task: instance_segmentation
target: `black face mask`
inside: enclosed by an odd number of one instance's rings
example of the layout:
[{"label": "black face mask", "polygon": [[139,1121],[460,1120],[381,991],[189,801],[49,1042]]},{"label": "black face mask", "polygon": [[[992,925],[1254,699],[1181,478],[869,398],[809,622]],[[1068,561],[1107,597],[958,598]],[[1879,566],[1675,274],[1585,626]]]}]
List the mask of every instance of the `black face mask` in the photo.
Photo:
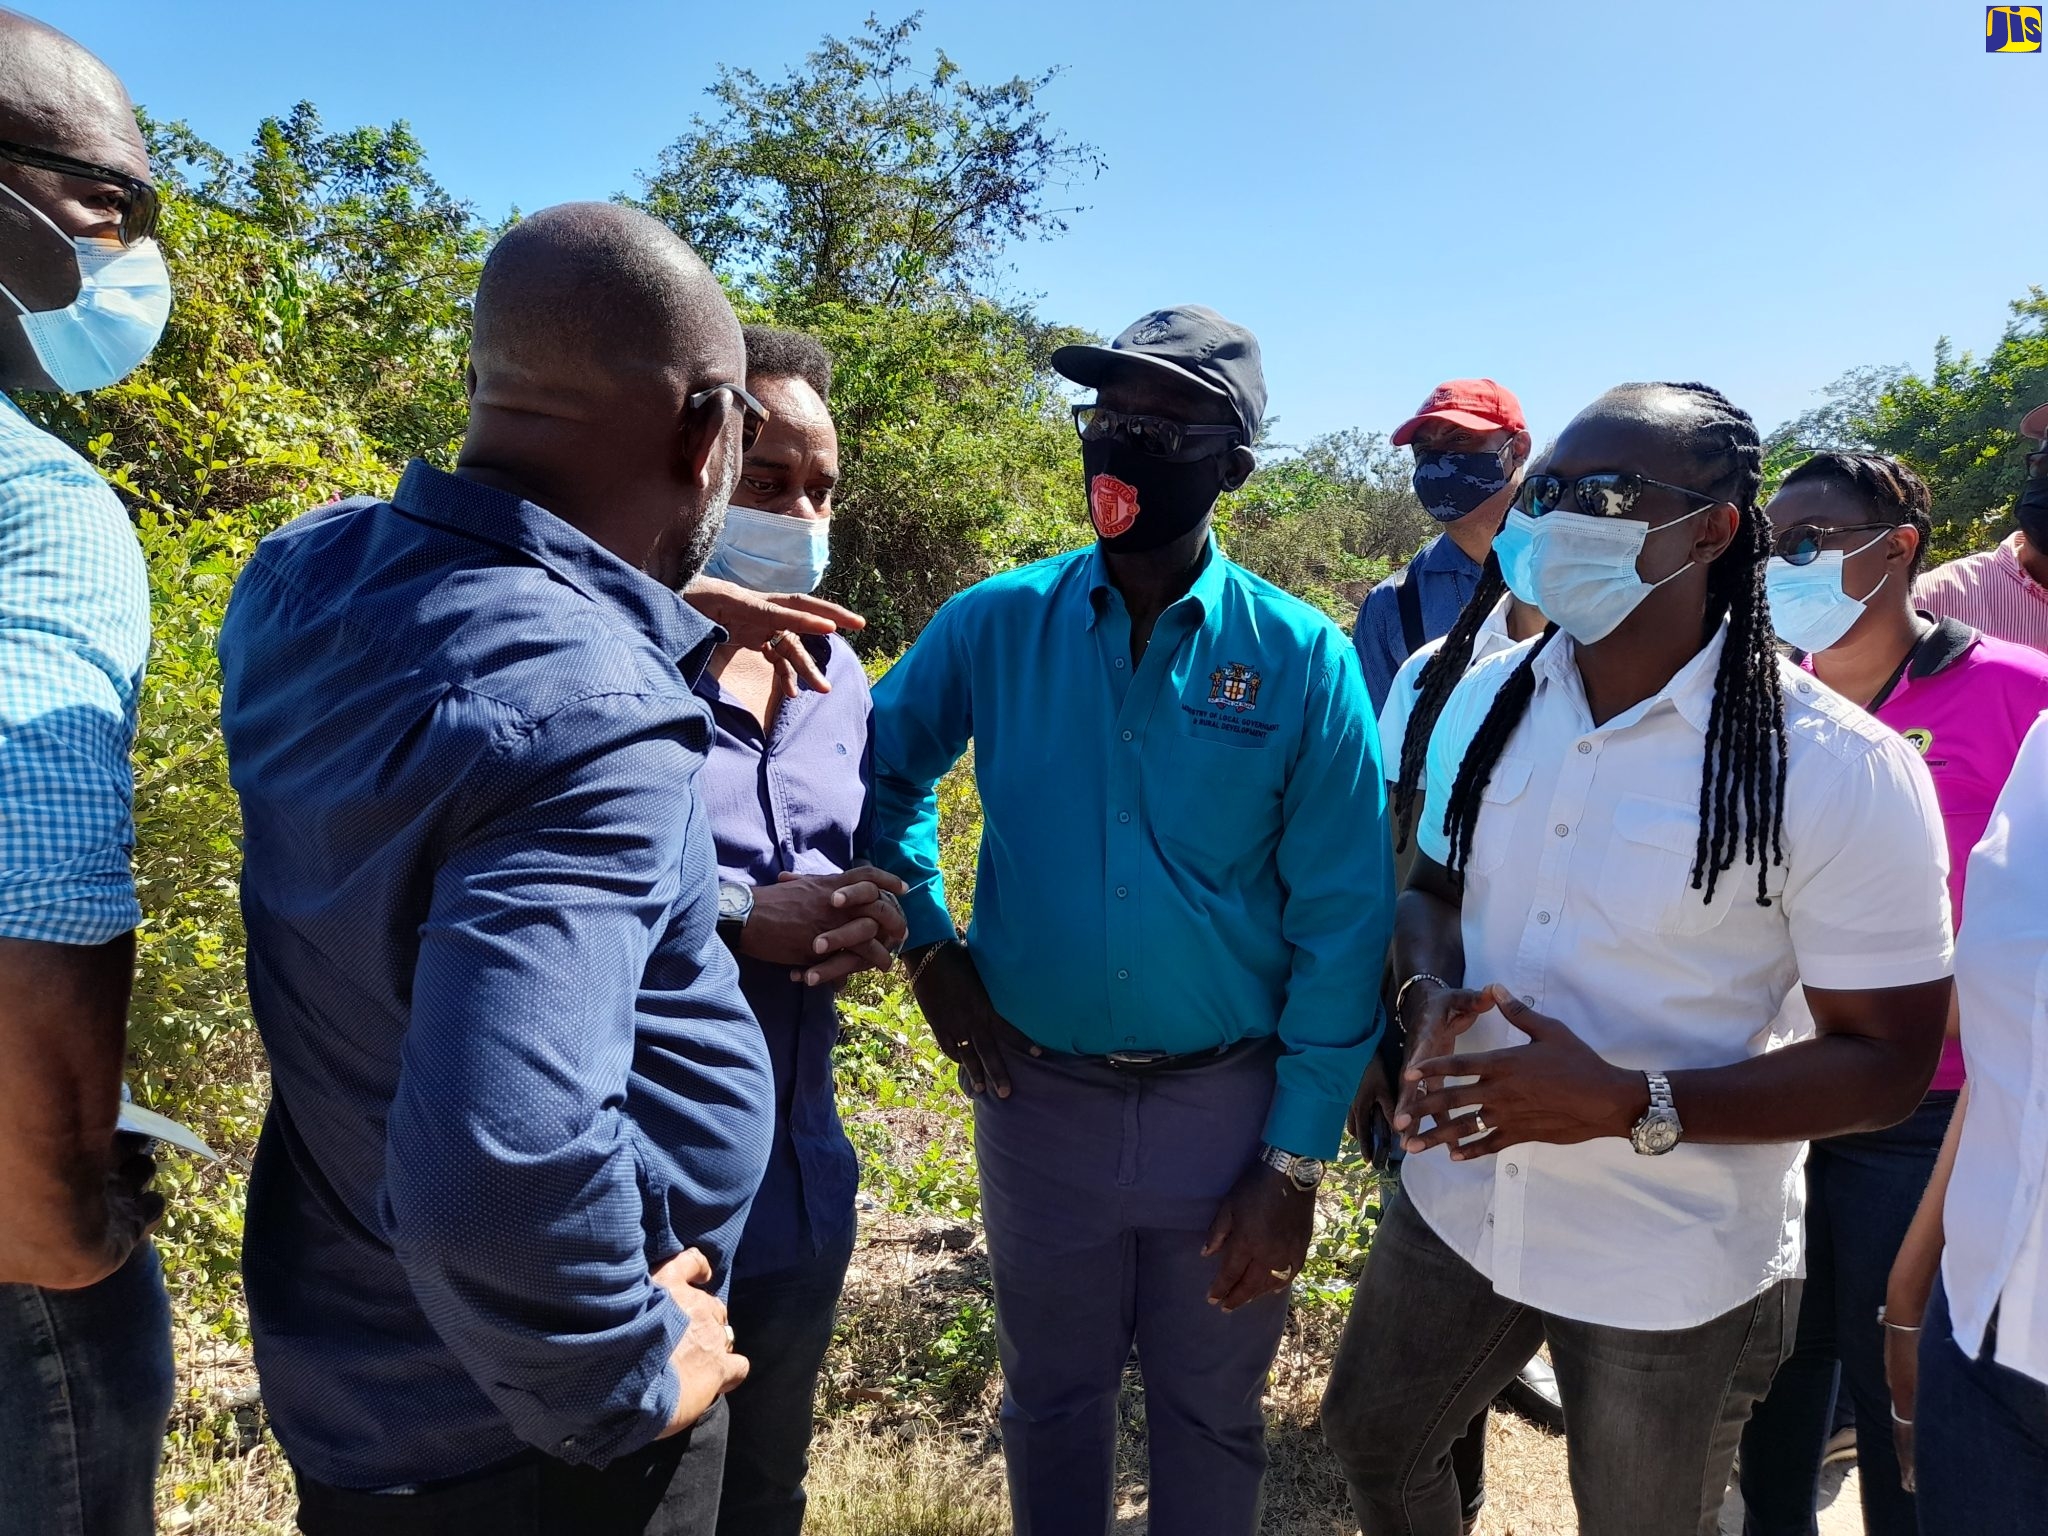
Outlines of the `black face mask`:
[{"label": "black face mask", "polygon": [[2030,478],[2025,484],[2017,504],[2016,519],[2027,539],[2037,552],[2048,555],[2048,478]]},{"label": "black face mask", "polygon": [[1226,452],[1184,463],[1165,459],[1114,440],[1082,443],[1082,456],[1091,520],[1103,548],[1117,553],[1157,549],[1188,534],[1207,517],[1223,487],[1232,455]]}]

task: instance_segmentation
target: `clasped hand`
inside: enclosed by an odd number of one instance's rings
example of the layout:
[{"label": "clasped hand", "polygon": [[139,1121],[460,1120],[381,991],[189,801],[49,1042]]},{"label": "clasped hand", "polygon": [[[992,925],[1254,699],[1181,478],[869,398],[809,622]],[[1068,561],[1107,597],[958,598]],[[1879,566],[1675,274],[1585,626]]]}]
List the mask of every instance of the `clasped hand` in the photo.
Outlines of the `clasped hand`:
[{"label": "clasped hand", "polygon": [[863,969],[889,970],[908,930],[898,898],[908,888],[899,877],[868,865],[831,875],[781,874],[776,885],[756,889],[754,906],[738,942],[742,954],[791,968],[791,979],[812,987],[827,986]]},{"label": "clasped hand", "polygon": [[[1409,1155],[1448,1145],[1453,1161],[1485,1156],[1521,1142],[1571,1144],[1627,1133],[1648,1107],[1648,1089],[1643,1075],[1610,1065],[1558,1019],[1539,1013],[1497,983],[1483,989],[1433,988],[1424,994],[1410,1027],[1411,1052],[1393,1122]],[[1528,1044],[1466,1056],[1453,1054],[1454,1043],[1482,1014],[1495,1009],[1528,1039]]]}]

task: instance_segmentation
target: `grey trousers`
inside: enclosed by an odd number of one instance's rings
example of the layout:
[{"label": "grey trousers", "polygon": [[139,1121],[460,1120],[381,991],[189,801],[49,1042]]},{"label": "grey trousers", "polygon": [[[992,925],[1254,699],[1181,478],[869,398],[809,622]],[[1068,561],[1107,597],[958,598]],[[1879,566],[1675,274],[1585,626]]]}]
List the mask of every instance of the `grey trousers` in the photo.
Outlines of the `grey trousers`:
[{"label": "grey trousers", "polygon": [[1793,1344],[1800,1282],[1782,1282],[1721,1317],[1684,1330],[1651,1331],[1587,1324],[1539,1312],[1498,1296],[1490,1282],[1437,1237],[1403,1193],[1395,1199],[1377,1231],[1333,1366],[1322,1409],[1323,1431],[1348,1480],[1352,1504],[1365,1536],[1459,1536],[1463,1514],[1449,1459],[1452,1445],[1539,1346],[1548,1342],[1565,1409],[1570,1477],[1582,1536],[1713,1536],[1743,1425]]},{"label": "grey trousers", "polygon": [[1199,1066],[1134,1077],[1086,1060],[1008,1054],[1013,1096],[976,1098],[976,1140],[1005,1386],[1001,1425],[1016,1536],[1092,1536],[1111,1528],[1119,1380],[1135,1346],[1144,1382],[1153,1536],[1249,1536],[1257,1529],[1266,1457],[1261,1392],[1287,1316],[1284,1292],[1226,1314],[1206,1301],[1218,1261],[1199,1254],[1219,1203],[1257,1152],[1272,1094],[1274,1051],[1263,1045]]}]

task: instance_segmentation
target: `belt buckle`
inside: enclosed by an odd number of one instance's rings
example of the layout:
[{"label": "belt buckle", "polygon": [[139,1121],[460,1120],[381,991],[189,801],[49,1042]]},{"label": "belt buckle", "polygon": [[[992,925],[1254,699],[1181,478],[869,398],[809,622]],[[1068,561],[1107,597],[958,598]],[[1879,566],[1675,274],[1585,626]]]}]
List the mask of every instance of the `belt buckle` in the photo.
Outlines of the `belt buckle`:
[{"label": "belt buckle", "polygon": [[1169,1053],[1158,1051],[1114,1051],[1107,1055],[1106,1060],[1113,1069],[1129,1071],[1142,1071],[1158,1066],[1171,1058]]}]

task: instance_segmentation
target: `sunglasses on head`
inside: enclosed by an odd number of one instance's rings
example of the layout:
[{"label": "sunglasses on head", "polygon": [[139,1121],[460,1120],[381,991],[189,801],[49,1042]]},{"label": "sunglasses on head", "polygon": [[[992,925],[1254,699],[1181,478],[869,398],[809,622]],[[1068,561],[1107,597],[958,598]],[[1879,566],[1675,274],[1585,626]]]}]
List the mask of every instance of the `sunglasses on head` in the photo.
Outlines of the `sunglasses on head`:
[{"label": "sunglasses on head", "polygon": [[702,409],[716,397],[726,395],[742,409],[741,447],[743,452],[752,452],[769,419],[769,413],[756,398],[739,385],[727,383],[714,385],[690,395],[686,401],[686,408],[692,411]]},{"label": "sunglasses on head", "polygon": [[1893,530],[1898,524],[1875,522],[1858,525],[1827,527],[1809,524],[1790,525],[1772,535],[1772,553],[1793,566],[1807,566],[1817,559],[1830,539],[1849,534]]},{"label": "sunglasses on head", "polygon": [[1078,436],[1083,443],[1120,441],[1158,458],[1203,458],[1230,444],[1218,444],[1212,440],[1220,438],[1238,439],[1241,435],[1236,426],[1184,423],[1162,417],[1121,412],[1097,405],[1085,404],[1071,407]]},{"label": "sunglasses on head", "polygon": [[1515,497],[1513,507],[1528,517],[1541,518],[1565,505],[1569,498],[1571,509],[1592,516],[1612,518],[1630,515],[1645,489],[1652,488],[1676,493],[1705,507],[1718,504],[1720,499],[1688,488],[1663,482],[1632,472],[1607,472],[1587,475],[1568,481],[1546,473],[1527,476]]},{"label": "sunglasses on head", "polygon": [[120,244],[127,247],[154,235],[160,211],[160,196],[151,184],[132,175],[36,147],[0,139],[0,159],[78,179],[102,183],[119,189],[123,196],[119,229]]}]

